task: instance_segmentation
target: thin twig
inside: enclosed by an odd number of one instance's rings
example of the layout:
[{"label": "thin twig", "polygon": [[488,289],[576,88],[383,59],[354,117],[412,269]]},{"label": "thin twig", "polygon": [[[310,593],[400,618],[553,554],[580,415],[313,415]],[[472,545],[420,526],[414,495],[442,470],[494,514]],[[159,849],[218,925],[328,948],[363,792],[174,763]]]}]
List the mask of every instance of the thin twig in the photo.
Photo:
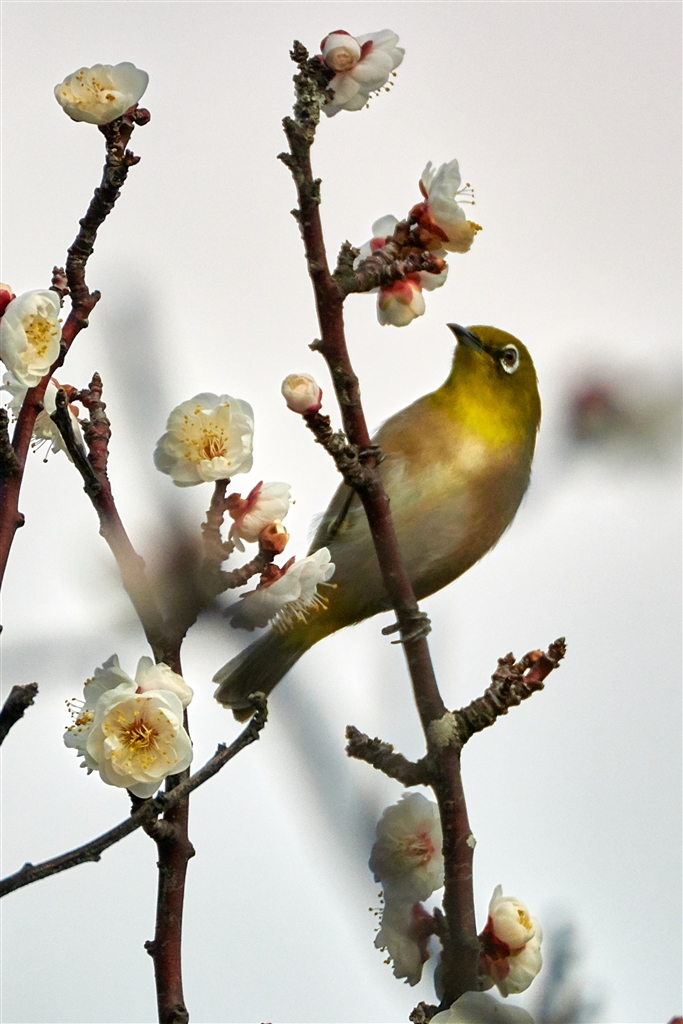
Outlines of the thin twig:
[{"label": "thin twig", "polygon": [[97,838],[67,853],[37,865],[26,864],[20,870],[0,881],[0,897],[25,886],[83,863],[99,860],[104,851],[137,829],[156,819],[210,779],[247,746],[256,741],[267,720],[267,705],[263,695],[254,694],[250,697],[257,710],[243,731],[229,746],[219,745],[215,754],[201,769],[173,789],[146,801],[126,820]]},{"label": "thin twig", "polygon": [[395,752],[392,745],[377,738],[373,739],[352,726],[347,726],[346,734],[347,743],[346,752],[349,757],[364,761],[391,778],[398,780],[405,786],[430,785],[431,779],[427,759],[424,758],[417,762],[412,762],[403,755]]},{"label": "thin twig", "polygon": [[62,365],[69,349],[78,333],[88,326],[88,317],[101,296],[98,291],[90,292],[85,281],[86,264],[93,250],[99,228],[115,205],[130,167],[139,161],[126,147],[135,125],[149,121],[149,112],[139,108],[100,128],[106,139],[106,157],[101,183],[95,191],[76,237],[68,252],[66,273],[55,267],[53,274],[53,288],[62,298],[69,289],[71,296],[71,309],[63,328],[59,355],[41,382],[27,392],[13,433],[12,444],[16,459],[16,466],[12,473],[0,482],[0,586],[3,580],[9,554],[16,531],[25,521],[19,510],[19,500],[26,460],[36,418],[43,408],[43,401],[48,382],[58,367]]},{"label": "thin twig", "polygon": [[0,711],[0,745],[2,743],[12,727],[24,714],[28,707],[33,704],[38,691],[38,684],[34,682],[27,684],[19,684],[13,686]]},{"label": "thin twig", "polygon": [[[430,723],[447,713],[438,688],[426,639],[428,624],[421,613],[403,563],[390,512],[389,501],[378,472],[380,452],[372,444],[360,398],[360,388],[349,357],[344,333],[343,310],[346,288],[330,274],[319,213],[320,181],[313,178],[309,154],[326,96],[318,58],[309,59],[306,49],[297,41],[290,55],[297,65],[295,117],[286,117],[282,123],[291,151],[280,156],[292,174],[297,189],[298,207],[294,214],[302,234],[309,274],[313,285],[321,337],[314,347],[322,354],[328,364],[341,411],[344,432],[351,450],[358,454],[358,475],[352,484],[362,503],[367,517],[384,585],[397,619],[412,681],[414,695],[428,744]],[[474,912],[470,831],[460,771],[459,751],[451,745],[437,750],[438,769],[432,781],[442,821],[445,880],[444,909],[447,921],[443,935],[442,979],[444,987],[443,1006],[450,1006],[463,992],[475,989],[479,951]],[[352,247],[348,247],[338,276],[348,275]]]}]

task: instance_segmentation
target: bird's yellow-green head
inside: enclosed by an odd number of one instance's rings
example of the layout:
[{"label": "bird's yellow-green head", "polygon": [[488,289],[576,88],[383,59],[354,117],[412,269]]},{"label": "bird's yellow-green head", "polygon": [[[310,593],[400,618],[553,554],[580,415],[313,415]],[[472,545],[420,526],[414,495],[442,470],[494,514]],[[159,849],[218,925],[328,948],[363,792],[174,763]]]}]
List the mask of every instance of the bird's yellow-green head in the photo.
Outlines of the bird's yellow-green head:
[{"label": "bird's yellow-green head", "polygon": [[466,328],[455,324],[447,324],[458,340],[450,374],[443,386],[433,396],[454,419],[486,439],[493,446],[528,441],[533,447],[541,416],[541,407],[534,364],[525,345],[510,334],[491,326],[474,326]]}]

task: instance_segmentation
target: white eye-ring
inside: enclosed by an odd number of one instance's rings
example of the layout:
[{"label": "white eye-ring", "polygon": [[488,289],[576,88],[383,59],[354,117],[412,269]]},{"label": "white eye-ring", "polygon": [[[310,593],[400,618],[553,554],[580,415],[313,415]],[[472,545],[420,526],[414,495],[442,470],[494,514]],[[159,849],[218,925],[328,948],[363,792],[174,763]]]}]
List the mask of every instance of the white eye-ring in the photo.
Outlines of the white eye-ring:
[{"label": "white eye-ring", "polygon": [[506,373],[511,374],[515,372],[519,366],[519,354],[517,348],[513,345],[507,345],[502,351],[499,358],[501,366]]}]

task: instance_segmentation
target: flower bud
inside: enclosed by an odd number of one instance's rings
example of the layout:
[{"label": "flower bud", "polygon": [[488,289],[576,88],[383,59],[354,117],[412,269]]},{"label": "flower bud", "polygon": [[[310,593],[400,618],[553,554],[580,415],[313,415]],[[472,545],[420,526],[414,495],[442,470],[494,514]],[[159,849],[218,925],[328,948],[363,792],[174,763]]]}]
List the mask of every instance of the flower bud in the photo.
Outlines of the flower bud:
[{"label": "flower bud", "polygon": [[264,527],[259,536],[259,542],[260,546],[263,550],[277,554],[281,554],[284,550],[289,540],[289,535],[286,529],[280,521],[277,520]]},{"label": "flower bud", "polygon": [[281,391],[289,409],[303,415],[308,415],[318,412],[321,407],[322,390],[311,375],[303,373],[301,374],[290,374],[282,383]]},{"label": "flower bud", "polygon": [[16,297],[9,285],[0,282],[0,317],[1,317],[9,303]]},{"label": "flower bud", "polygon": [[359,62],[361,55],[361,47],[356,39],[344,30],[338,30],[328,35],[321,43],[322,56],[327,66],[336,72],[347,72]]}]

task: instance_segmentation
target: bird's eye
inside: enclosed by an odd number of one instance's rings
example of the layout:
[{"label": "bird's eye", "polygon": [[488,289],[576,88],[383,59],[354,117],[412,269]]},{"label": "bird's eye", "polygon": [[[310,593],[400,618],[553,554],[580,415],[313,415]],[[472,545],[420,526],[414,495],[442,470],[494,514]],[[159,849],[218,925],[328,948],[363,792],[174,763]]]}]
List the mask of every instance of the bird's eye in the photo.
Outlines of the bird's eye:
[{"label": "bird's eye", "polygon": [[499,357],[501,365],[505,372],[511,374],[515,372],[519,366],[519,354],[517,348],[513,345],[509,345],[503,349]]}]

